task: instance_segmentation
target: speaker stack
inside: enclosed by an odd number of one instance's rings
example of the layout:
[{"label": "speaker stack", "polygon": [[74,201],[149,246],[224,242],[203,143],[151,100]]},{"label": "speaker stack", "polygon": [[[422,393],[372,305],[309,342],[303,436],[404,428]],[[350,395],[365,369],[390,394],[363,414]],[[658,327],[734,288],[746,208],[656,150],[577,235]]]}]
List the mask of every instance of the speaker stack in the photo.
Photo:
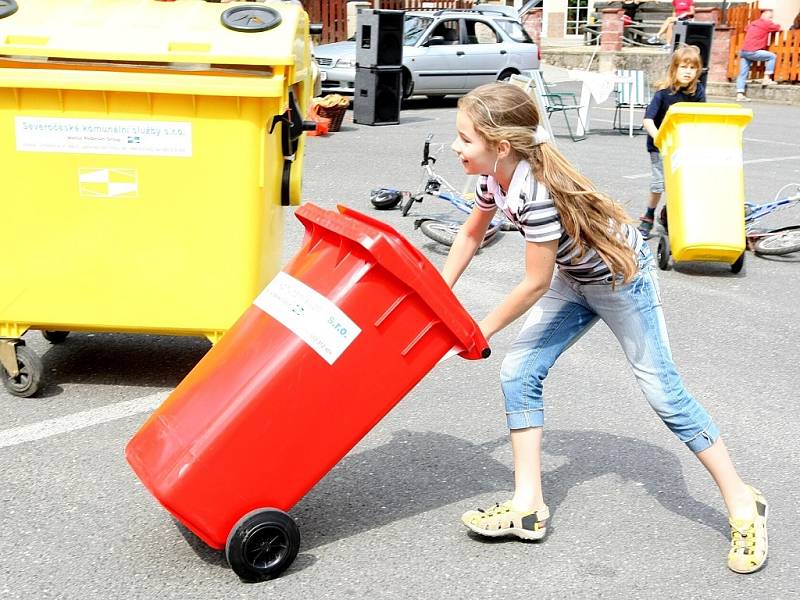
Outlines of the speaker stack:
[{"label": "speaker stack", "polygon": [[353,122],[370,125],[386,125],[399,123],[400,104],[402,96],[402,60],[404,15],[404,11],[370,9],[359,11],[357,19],[356,48],[356,74],[353,105]]},{"label": "speaker stack", "polygon": [[673,51],[677,49],[682,45],[693,45],[699,47],[702,63],[702,72],[700,80],[705,87],[711,58],[711,49],[714,30],[714,24],[710,22],[680,21],[673,25],[673,39],[672,43]]}]

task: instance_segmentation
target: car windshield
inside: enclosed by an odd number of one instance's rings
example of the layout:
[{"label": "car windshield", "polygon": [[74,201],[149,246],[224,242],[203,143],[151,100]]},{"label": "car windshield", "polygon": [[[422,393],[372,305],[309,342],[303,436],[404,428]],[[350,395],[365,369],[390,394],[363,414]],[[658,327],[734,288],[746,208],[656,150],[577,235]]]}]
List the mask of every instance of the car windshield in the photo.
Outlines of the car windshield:
[{"label": "car windshield", "polygon": [[523,43],[533,43],[533,41],[519,22],[511,20],[502,20],[500,19],[495,21],[496,23],[513,41]]},{"label": "car windshield", "polygon": [[411,46],[415,44],[430,25],[434,18],[415,15],[405,15],[403,44],[407,46]]}]

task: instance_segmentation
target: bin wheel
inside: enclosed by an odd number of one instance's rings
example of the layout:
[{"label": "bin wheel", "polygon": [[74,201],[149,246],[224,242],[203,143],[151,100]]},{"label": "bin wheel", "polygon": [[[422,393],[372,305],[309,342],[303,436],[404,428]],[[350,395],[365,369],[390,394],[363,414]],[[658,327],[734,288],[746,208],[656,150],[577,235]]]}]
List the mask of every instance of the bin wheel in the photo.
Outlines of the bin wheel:
[{"label": "bin wheel", "polygon": [[744,265],[745,259],[745,252],[742,253],[731,266],[731,272],[735,274],[740,273]]},{"label": "bin wheel", "polygon": [[59,344],[64,342],[67,338],[70,332],[66,331],[41,330],[43,338],[52,344]]},{"label": "bin wheel", "polygon": [[32,396],[38,391],[43,369],[41,359],[34,351],[23,345],[17,345],[15,349],[16,356],[19,373],[16,377],[10,377],[4,370],[0,368],[4,375],[3,380],[4,387],[13,395],[25,398]]},{"label": "bin wheel", "polygon": [[253,511],[241,518],[231,530],[226,543],[226,558],[233,571],[245,582],[256,582],[275,577],[289,567],[299,553],[300,535],[297,525],[289,515],[278,509],[266,508]]},{"label": "bin wheel", "polygon": [[661,270],[669,270],[670,266],[670,244],[667,236],[660,236],[657,251],[657,255],[658,265]]}]

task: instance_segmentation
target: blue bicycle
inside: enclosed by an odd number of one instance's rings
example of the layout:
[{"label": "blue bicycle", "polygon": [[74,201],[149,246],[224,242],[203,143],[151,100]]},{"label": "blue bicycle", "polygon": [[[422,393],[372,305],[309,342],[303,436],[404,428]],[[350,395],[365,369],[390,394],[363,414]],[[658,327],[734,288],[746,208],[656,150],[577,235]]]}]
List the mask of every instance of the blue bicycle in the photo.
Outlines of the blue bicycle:
[{"label": "blue bicycle", "polygon": [[[779,191],[774,201],[762,204],[745,202],[745,212],[746,234],[748,245],[756,254],[765,255],[784,255],[800,251],[800,225],[793,225],[770,229],[758,228],[756,224],[758,220],[774,212],[794,206],[800,206],[800,184],[789,184]],[[792,186],[796,188],[795,193],[784,198],[779,198],[784,189]]]},{"label": "blue bicycle", "polygon": [[[426,195],[437,197],[448,202],[459,210],[467,214],[472,212],[474,203],[460,195],[452,185],[432,168],[437,159],[431,155],[430,146],[434,134],[429,134],[425,140],[421,165],[423,169],[423,179],[418,191],[414,193],[388,188],[380,188],[371,192],[370,200],[374,207],[381,210],[392,209],[399,205],[403,216],[407,215],[415,202],[421,202]],[[452,246],[462,222],[460,221],[429,217],[425,217],[415,220],[414,226],[430,239],[446,246]],[[500,212],[491,221],[481,245],[483,247],[492,240],[498,231],[517,230]]]}]

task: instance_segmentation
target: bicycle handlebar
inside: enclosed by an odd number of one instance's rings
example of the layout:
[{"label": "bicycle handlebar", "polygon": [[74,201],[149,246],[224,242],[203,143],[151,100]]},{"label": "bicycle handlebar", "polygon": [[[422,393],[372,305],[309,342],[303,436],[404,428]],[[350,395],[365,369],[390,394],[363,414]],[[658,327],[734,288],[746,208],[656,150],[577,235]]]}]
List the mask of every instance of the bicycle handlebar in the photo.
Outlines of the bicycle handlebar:
[{"label": "bicycle handlebar", "polygon": [[424,144],[423,157],[421,164],[421,166],[428,166],[429,163],[435,163],[436,161],[435,157],[430,157],[430,144],[433,138],[433,134],[429,133],[426,137]]}]

